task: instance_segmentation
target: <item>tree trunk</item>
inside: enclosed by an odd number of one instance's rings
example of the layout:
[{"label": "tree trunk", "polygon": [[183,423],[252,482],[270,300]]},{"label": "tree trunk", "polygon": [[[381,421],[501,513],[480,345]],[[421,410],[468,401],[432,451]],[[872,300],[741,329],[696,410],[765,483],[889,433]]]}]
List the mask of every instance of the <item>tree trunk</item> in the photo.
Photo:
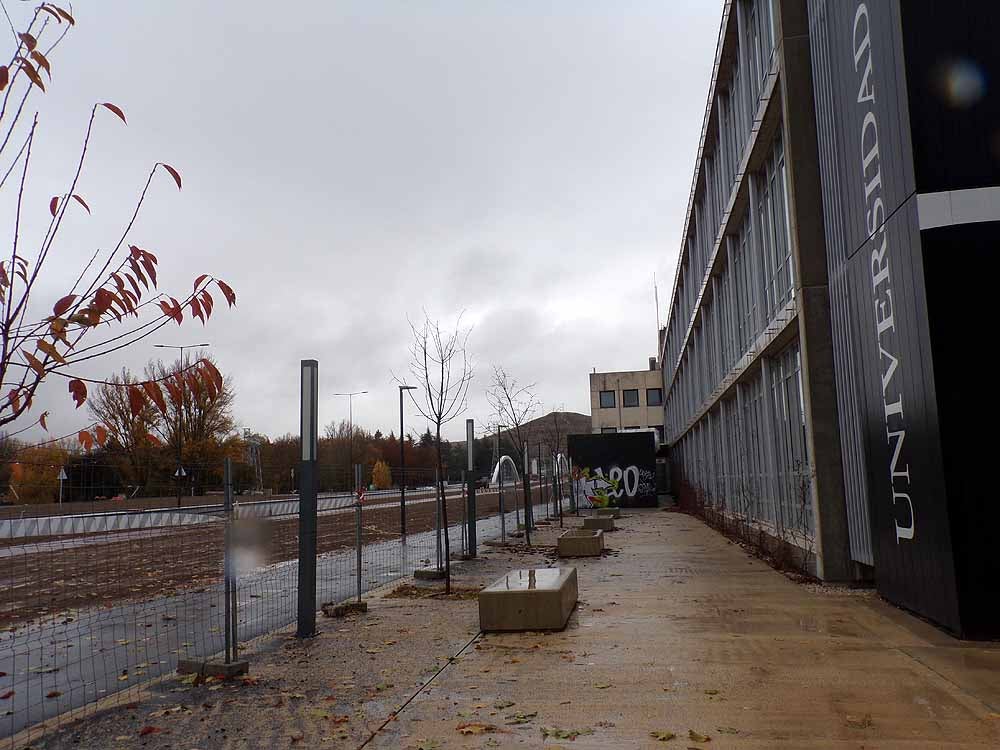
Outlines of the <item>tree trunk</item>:
[{"label": "tree trunk", "polygon": [[450,547],[448,530],[449,526],[447,504],[444,489],[443,462],[442,461],[442,447],[440,433],[440,423],[436,426],[438,478],[440,498],[442,513],[442,523],[444,539],[445,577],[446,595],[451,593],[450,564]]}]

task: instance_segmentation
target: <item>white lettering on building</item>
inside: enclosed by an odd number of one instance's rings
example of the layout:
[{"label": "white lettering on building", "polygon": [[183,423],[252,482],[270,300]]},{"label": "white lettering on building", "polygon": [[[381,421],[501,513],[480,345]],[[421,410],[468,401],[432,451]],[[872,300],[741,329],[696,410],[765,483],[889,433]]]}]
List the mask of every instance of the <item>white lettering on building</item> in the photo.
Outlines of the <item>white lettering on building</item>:
[{"label": "white lettering on building", "polygon": [[[888,469],[891,489],[896,541],[915,539],[915,514],[910,492],[910,475],[904,452],[906,434],[902,393],[895,379],[900,363],[893,305],[893,293],[888,252],[888,240],[885,223],[886,210],[882,195],[878,124],[873,107],[876,99],[875,82],[872,76],[871,31],[867,5],[861,2],[856,11],[853,29],[854,67],[860,77],[857,99],[858,105],[868,105],[861,124],[861,161],[866,207],[866,226],[871,247],[870,265],[875,319],[875,342],[878,348],[882,375],[881,379],[886,438],[891,454]],[[901,514],[900,507],[904,505],[908,509]]]}]

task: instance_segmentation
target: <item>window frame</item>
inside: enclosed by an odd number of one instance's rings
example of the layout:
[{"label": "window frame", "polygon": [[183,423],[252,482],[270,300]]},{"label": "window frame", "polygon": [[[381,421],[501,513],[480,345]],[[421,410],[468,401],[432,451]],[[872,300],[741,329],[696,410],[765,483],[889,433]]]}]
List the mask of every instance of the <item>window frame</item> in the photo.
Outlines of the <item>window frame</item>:
[{"label": "window frame", "polygon": [[[663,391],[662,387],[654,387],[652,388],[646,388],[646,406],[663,406]],[[652,391],[658,393],[658,399],[655,403],[650,400],[650,392]]]},{"label": "window frame", "polygon": [[[616,394],[616,390],[599,390],[599,408],[604,409],[611,409],[616,408],[617,404]],[[610,404],[604,404],[604,398],[605,394],[610,394],[611,400]]]},{"label": "window frame", "polygon": [[[641,406],[638,388],[634,388],[630,389],[622,389],[622,408],[636,408]],[[626,394],[635,393],[635,404],[630,404],[626,402],[626,395]]]}]

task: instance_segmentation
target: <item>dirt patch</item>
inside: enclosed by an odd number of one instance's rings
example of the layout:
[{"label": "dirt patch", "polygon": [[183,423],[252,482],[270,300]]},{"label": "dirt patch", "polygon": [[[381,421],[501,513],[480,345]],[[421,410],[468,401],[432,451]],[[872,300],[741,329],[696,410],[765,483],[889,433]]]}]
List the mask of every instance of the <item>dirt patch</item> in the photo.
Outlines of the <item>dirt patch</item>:
[{"label": "dirt patch", "polygon": [[474,587],[465,587],[453,586],[450,594],[445,593],[443,587],[435,587],[423,586],[407,583],[398,586],[388,593],[385,598],[394,599],[424,599],[447,600],[468,600],[477,598],[482,588]]}]

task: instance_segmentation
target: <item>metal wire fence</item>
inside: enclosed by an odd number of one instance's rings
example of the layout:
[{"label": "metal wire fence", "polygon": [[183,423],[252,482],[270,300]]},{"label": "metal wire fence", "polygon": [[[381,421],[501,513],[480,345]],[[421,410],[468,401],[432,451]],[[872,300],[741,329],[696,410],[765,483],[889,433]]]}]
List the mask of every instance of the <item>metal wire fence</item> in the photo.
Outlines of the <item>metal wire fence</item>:
[{"label": "metal wire fence", "polygon": [[[228,535],[222,486],[178,509],[170,497],[159,507],[92,508],[91,504],[70,503],[47,515],[12,512],[0,516],[0,553],[3,584],[0,588],[0,745],[13,747],[27,729],[61,721],[100,706],[132,703],[146,681],[173,671],[181,657],[204,659],[223,652],[226,626],[224,576],[227,542],[237,583],[235,596],[237,640],[242,645],[295,622],[297,597],[298,501],[295,495],[281,498],[237,497]],[[440,566],[439,517],[432,471],[407,469],[404,537],[400,487],[367,491],[362,500],[341,488],[351,486],[348,467],[321,467],[319,474],[317,555],[317,603],[346,601],[412,573],[416,568]],[[475,527],[480,541],[508,535],[523,518],[523,485],[478,490]],[[465,485],[452,483],[444,488],[448,512],[448,535],[453,556],[465,553],[467,542]],[[541,477],[533,489],[536,518],[556,515],[554,496],[568,491],[568,484]]]}]

